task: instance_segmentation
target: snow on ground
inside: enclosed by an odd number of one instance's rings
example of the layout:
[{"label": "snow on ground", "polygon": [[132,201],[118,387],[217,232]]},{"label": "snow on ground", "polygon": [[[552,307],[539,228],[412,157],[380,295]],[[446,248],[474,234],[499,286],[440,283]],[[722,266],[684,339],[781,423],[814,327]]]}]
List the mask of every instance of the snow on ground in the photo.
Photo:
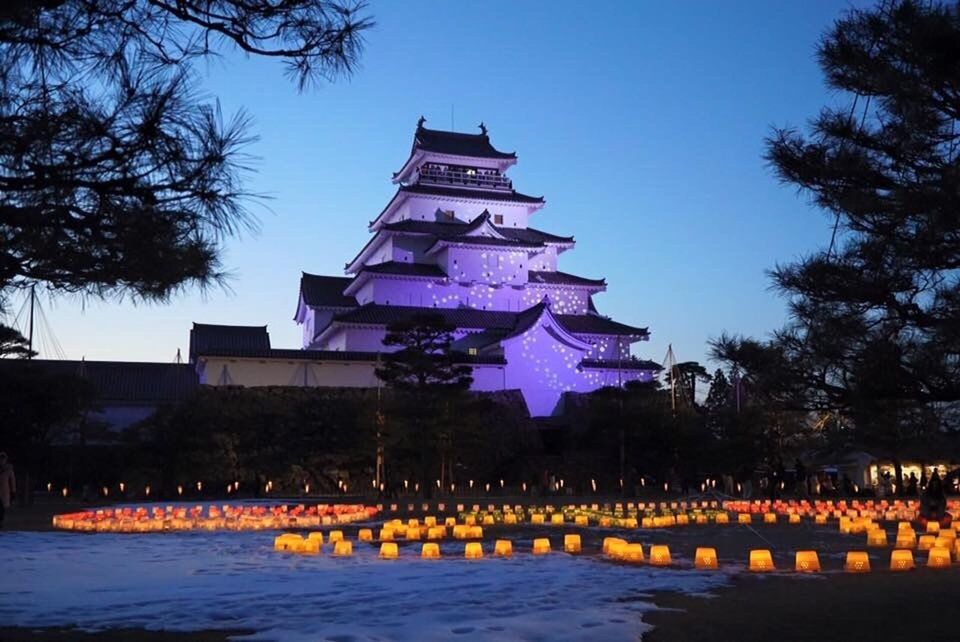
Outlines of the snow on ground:
[{"label": "snow on ground", "polygon": [[[272,551],[273,532],[174,533],[141,535],[11,532],[0,535],[0,622],[12,626],[76,625],[82,628],[134,627],[175,630],[252,629],[256,640],[332,640],[338,642],[377,640],[636,640],[645,628],[640,615],[651,606],[644,594],[661,589],[703,592],[725,583],[725,575],[613,565],[595,557],[576,558],[560,553],[537,557],[517,551],[512,559],[462,560],[463,542],[446,542],[440,546],[445,560],[419,560],[419,544],[401,545],[401,560],[378,560],[376,546],[355,543],[353,558],[333,558],[327,545],[320,557],[292,556]],[[515,542],[515,550],[529,550],[529,542]]]}]

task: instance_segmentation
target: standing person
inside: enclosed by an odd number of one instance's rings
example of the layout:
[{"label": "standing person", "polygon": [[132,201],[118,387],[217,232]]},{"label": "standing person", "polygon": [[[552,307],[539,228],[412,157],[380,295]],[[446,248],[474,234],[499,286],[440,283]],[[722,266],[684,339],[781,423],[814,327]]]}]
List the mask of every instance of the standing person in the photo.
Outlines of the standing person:
[{"label": "standing person", "polygon": [[6,452],[0,452],[0,529],[3,526],[6,510],[10,507],[12,499],[16,496],[16,488],[15,477],[12,465],[8,463],[8,458]]},{"label": "standing person", "polygon": [[807,474],[806,469],[799,457],[797,457],[794,464],[796,489],[796,493],[801,497],[804,498],[808,497],[807,486]]}]

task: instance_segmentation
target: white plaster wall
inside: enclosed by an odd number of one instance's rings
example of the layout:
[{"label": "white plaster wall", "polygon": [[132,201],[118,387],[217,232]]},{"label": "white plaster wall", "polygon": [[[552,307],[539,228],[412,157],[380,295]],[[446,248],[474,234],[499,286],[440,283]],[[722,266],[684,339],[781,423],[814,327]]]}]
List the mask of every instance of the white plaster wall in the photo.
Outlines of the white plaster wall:
[{"label": "white plaster wall", "polygon": [[438,221],[437,211],[454,211],[454,218],[462,222],[470,222],[486,210],[493,214],[501,214],[504,218],[503,227],[526,228],[528,219],[533,208],[528,205],[509,203],[493,203],[454,201],[445,201],[420,195],[411,194],[389,219],[390,222],[408,219],[432,222]]},{"label": "white plaster wall", "polygon": [[544,296],[548,296],[551,302],[552,310],[557,314],[587,314],[589,294],[594,290],[576,287],[550,286],[534,283],[528,283],[520,299],[524,309],[538,303],[543,300]]}]

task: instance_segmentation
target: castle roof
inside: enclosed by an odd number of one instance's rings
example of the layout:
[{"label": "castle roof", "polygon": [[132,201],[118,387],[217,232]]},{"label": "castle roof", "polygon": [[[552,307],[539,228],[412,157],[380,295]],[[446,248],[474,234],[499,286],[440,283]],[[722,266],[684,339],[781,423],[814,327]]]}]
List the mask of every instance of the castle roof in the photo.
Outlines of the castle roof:
[{"label": "castle roof", "polygon": [[351,308],[357,306],[357,300],[351,296],[345,296],[343,292],[353,279],[348,277],[316,275],[303,272],[300,284],[300,293],[305,305],[319,307],[338,307]]},{"label": "castle roof", "polygon": [[403,185],[398,188],[398,193],[408,193],[457,199],[472,199],[490,201],[499,201],[541,205],[546,201],[542,196],[536,197],[523,194],[514,190],[490,190],[448,187],[422,184]]},{"label": "castle roof", "polygon": [[[462,235],[478,227],[482,221],[479,217],[470,223],[456,222],[442,222],[420,221],[411,219],[385,224],[382,229],[401,233],[434,235],[440,238],[452,239]],[[499,227],[495,226],[497,231],[505,237],[525,242],[544,243],[561,243],[565,244],[574,242],[574,238],[555,235],[532,228],[521,228]]]},{"label": "castle roof", "polygon": [[423,124],[422,118],[416,130],[411,153],[418,150],[450,155],[481,158],[508,159],[516,159],[516,152],[502,152],[494,148],[491,143],[484,127],[479,134],[473,134],[427,129]]},{"label": "castle roof", "polygon": [[528,279],[530,283],[538,283],[555,285],[606,286],[605,279],[590,279],[559,271],[536,271],[530,270]]},{"label": "castle roof", "polygon": [[270,341],[266,326],[250,326],[216,325],[194,323],[190,333],[190,345],[189,350],[190,360],[194,361],[197,354],[213,349],[234,350],[259,349],[270,349]]},{"label": "castle roof", "polygon": [[[460,328],[513,332],[526,320],[539,316],[534,311],[537,305],[523,312],[493,311],[462,307],[458,308],[426,308],[372,304],[367,304],[345,313],[335,316],[333,321],[346,324],[371,325],[387,325],[410,318],[416,315],[427,313],[440,315],[450,325]],[[557,320],[569,333],[576,334],[607,335],[647,337],[649,333],[647,328],[638,328],[616,322],[608,318],[597,315],[554,315]]]},{"label": "castle roof", "polygon": [[388,261],[378,264],[366,265],[359,271],[377,274],[384,274],[408,276],[413,276],[436,277],[440,278],[447,277],[441,268],[434,264],[412,263],[408,263],[393,261]]}]

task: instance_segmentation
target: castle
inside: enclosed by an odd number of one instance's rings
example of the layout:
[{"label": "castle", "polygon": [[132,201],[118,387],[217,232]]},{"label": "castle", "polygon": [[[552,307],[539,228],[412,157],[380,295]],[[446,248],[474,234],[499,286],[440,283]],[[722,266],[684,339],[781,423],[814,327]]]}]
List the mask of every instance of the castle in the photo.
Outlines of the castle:
[{"label": "castle", "polygon": [[477,135],[428,129],[420,118],[408,158],[392,177],[398,191],[369,225],[370,241],[345,265],[345,276],[302,275],[294,320],[302,327],[302,349],[272,349],[266,327],[193,325],[190,352],[201,385],[374,387],[378,384],[373,368],[387,349],[382,342],[389,325],[423,311],[439,314],[455,329],[453,346],[459,362],[472,366],[475,391],[520,390],[531,416],[549,416],[562,411],[563,394],[652,379],[661,366],[631,356],[631,345],[649,338],[648,328],[629,326],[599,314],[592,296],[607,289],[605,280],[569,274],[558,269],[560,255],[575,248],[575,238],[545,232],[530,226],[531,219],[544,208],[545,200],[516,191],[506,172],[517,162],[517,155],[494,149],[483,123]]}]

